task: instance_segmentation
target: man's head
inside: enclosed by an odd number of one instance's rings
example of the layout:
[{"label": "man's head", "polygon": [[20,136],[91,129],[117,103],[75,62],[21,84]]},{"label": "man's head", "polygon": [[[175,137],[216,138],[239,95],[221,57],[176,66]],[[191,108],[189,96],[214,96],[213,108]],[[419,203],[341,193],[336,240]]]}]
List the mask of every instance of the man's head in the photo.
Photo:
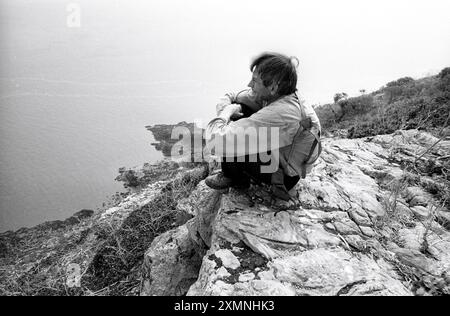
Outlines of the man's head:
[{"label": "man's head", "polygon": [[259,99],[266,100],[294,93],[296,91],[297,79],[297,74],[296,69],[299,63],[297,57],[288,57],[284,55],[276,53],[263,53],[254,59],[250,66],[250,70],[252,71],[252,79],[248,85]]}]

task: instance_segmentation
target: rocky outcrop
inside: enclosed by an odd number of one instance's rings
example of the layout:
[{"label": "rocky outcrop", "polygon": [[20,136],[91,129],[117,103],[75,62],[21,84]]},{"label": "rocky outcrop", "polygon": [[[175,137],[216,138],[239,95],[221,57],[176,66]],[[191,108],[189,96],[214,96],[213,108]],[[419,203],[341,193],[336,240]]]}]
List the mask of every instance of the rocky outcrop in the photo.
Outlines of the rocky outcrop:
[{"label": "rocky outcrop", "polygon": [[194,161],[198,162],[202,161],[202,151],[205,144],[203,137],[203,129],[197,127],[195,123],[187,123],[183,121],[176,124],[160,124],[152,126],[146,126],[147,130],[151,131],[156,142],[152,144],[156,150],[161,151],[166,158],[174,157],[172,153],[173,148],[177,143],[181,146],[174,148],[177,151],[176,156],[182,156],[184,161],[194,162]]},{"label": "rocky outcrop", "polygon": [[117,181],[122,182],[125,188],[142,188],[150,184],[158,181],[162,181],[175,177],[179,173],[183,171],[183,166],[173,161],[167,159],[153,164],[146,163],[142,166],[138,166],[131,168],[121,167],[118,171],[119,175],[114,179]]},{"label": "rocky outcrop", "polygon": [[[430,188],[441,188],[446,182],[440,183],[434,175],[423,175],[419,178],[404,169],[408,163],[417,162],[416,158],[437,140],[428,134],[413,130],[361,139],[325,139],[322,156],[310,175],[297,186],[300,198],[297,205],[287,209],[272,201],[270,194],[260,187],[254,185],[247,191],[230,190],[226,195],[206,188],[203,182],[198,187],[203,198],[196,198],[187,212],[196,216],[175,231],[167,233],[154,241],[146,254],[145,271],[151,275],[141,293],[152,295],[160,293],[161,274],[152,272],[161,270],[162,262],[171,262],[162,275],[167,279],[171,275],[170,290],[166,294],[209,295],[428,295],[450,294],[450,234],[446,225],[439,219],[449,214],[448,208]],[[450,142],[444,139],[424,156],[431,155],[444,157],[450,154]],[[199,276],[195,282],[191,271],[185,274],[189,260],[177,260],[173,258],[185,258],[190,253]],[[198,256],[192,256],[194,251],[202,257],[201,267],[198,262]]]},{"label": "rocky outcrop", "polygon": [[189,197],[180,201],[177,206],[177,211],[179,215],[177,219],[177,225],[187,223],[156,238],[146,252],[144,256],[143,272],[145,276],[141,293],[143,295],[184,295],[192,284],[197,280],[198,274],[207,245],[209,245],[212,232],[211,225],[217,210],[217,204],[220,200],[220,193],[208,188],[202,180]]},{"label": "rocky outcrop", "polygon": [[[355,223],[350,229],[344,228],[344,235],[335,229],[329,229],[326,223],[344,223],[343,219],[348,219],[347,224],[352,222],[340,212],[327,212],[312,209],[308,210],[304,209],[284,211],[277,211],[267,206],[255,203],[253,206],[249,197],[233,192],[223,197],[214,224],[211,246],[204,258],[197,282],[188,291],[187,295],[357,295],[369,294],[390,295],[407,295],[411,292],[401,283],[390,265],[383,259],[376,260],[367,254],[365,239]],[[249,256],[253,257],[251,266],[246,261]]]},{"label": "rocky outcrop", "polygon": [[144,271],[148,272],[144,280],[142,293],[147,295],[168,296],[177,296],[184,295],[192,284],[196,281],[202,260],[199,250],[189,236],[189,232],[186,226],[184,225],[161,235],[155,238],[150,249],[146,251],[144,258]]}]

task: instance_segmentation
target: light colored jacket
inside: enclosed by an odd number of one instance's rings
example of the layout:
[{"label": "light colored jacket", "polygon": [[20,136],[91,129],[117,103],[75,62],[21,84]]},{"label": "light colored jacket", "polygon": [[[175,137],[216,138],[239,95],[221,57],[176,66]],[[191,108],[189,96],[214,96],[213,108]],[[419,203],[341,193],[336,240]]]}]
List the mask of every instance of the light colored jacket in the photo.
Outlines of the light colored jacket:
[{"label": "light colored jacket", "polygon": [[[234,121],[226,122],[225,119],[219,117],[210,121],[206,129],[206,141],[211,141],[218,137],[222,138],[222,142],[226,145],[222,152],[220,149],[215,154],[223,157],[252,155],[261,152],[260,147],[255,151],[255,146],[233,146],[234,139],[242,136],[242,130],[251,129],[256,130],[258,142],[267,142],[267,147],[265,151],[279,149],[281,154],[280,163],[286,174],[294,176],[296,168],[288,168],[294,165],[301,158],[290,155],[290,146],[293,142],[294,138],[299,130],[301,121],[307,118],[311,118],[311,132],[317,135],[321,132],[320,122],[313,108],[307,104],[294,93],[280,98],[269,104],[263,104],[256,102],[249,89],[236,93],[229,93],[220,99],[220,103],[216,107],[218,117],[223,110],[228,105],[234,103],[244,104],[256,112],[249,117]],[[277,140],[271,140],[269,131],[267,136],[260,133],[262,127],[269,128],[274,127],[278,129],[279,133]],[[305,141],[313,143],[315,137],[310,137]],[[308,156],[307,152],[304,157]]]}]

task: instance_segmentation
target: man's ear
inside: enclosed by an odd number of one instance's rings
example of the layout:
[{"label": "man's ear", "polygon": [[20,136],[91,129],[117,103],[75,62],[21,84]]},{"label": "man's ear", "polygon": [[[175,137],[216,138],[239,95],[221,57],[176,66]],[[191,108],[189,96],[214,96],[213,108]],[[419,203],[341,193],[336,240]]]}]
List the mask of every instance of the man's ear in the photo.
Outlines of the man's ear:
[{"label": "man's ear", "polygon": [[278,89],[278,83],[274,83],[276,82],[272,83],[269,87],[269,90],[271,94],[271,95],[275,95],[277,93]]}]

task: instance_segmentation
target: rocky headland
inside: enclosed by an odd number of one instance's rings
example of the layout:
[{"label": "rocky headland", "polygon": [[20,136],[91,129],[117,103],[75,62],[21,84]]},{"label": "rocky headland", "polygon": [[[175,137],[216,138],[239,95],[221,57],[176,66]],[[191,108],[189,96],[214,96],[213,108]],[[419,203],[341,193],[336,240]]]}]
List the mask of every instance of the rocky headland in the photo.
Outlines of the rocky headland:
[{"label": "rocky headland", "polygon": [[175,155],[183,161],[202,161],[202,150],[205,145],[205,141],[203,135],[205,131],[194,123],[187,123],[184,121],[174,125],[168,124],[161,124],[150,126],[150,125],[145,128],[152,133],[156,142],[150,144],[156,148],[156,150],[161,151],[164,157],[175,159],[171,149],[176,149]]}]

